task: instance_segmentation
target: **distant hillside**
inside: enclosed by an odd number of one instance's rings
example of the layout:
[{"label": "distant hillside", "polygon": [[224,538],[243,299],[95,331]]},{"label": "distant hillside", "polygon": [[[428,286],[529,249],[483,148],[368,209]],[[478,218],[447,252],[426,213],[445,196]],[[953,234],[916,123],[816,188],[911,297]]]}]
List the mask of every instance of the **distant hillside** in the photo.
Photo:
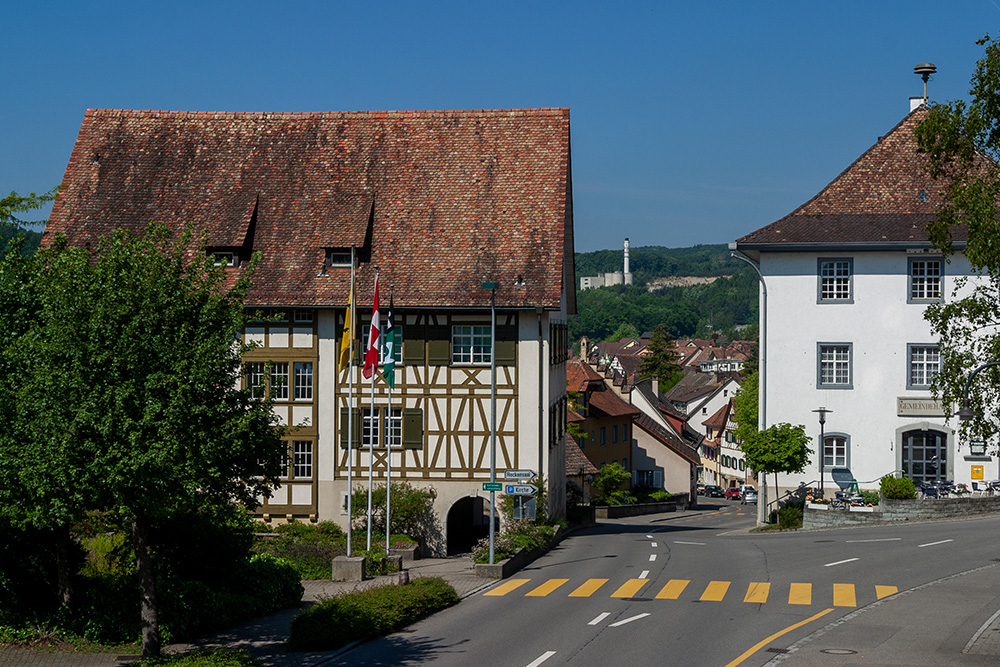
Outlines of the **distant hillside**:
[{"label": "distant hillside", "polygon": [[[659,246],[630,247],[630,269],[633,274],[635,284],[644,285],[655,278],[671,276],[714,276],[733,275],[739,268],[746,268],[745,264],[733,259],[726,244],[698,245],[687,248],[670,248]],[[575,254],[575,264],[578,286],[580,277],[623,270],[623,248],[612,249]]]},{"label": "distant hillside", "polygon": [[17,227],[0,226],[0,252],[6,252],[9,240],[18,235],[24,235],[25,241],[22,247],[22,254],[26,256],[33,255],[39,247],[42,234],[39,232],[32,231]]},{"label": "distant hillside", "polygon": [[[753,337],[758,319],[758,280],[754,271],[744,263],[733,259],[725,244],[672,249],[657,246],[630,248],[630,266],[634,279],[634,286],[619,286],[577,291],[578,315],[570,320],[570,338],[576,340],[585,335],[596,341],[609,339],[623,325],[633,325],[639,332],[650,331],[658,324],[666,324],[675,337],[708,336],[715,330],[731,337]],[[580,277],[622,270],[623,249],[576,253],[577,289]],[[676,276],[715,280],[666,280]],[[676,286],[666,286],[665,283],[682,283]]]}]

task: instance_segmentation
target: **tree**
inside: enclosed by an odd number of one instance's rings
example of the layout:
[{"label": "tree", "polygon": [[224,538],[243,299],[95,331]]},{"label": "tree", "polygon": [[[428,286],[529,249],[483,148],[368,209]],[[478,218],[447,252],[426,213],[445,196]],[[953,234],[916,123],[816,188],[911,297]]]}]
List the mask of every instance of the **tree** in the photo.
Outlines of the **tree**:
[{"label": "tree", "polygon": [[733,433],[737,441],[747,441],[758,432],[759,418],[759,371],[755,369],[740,383],[740,387],[733,398],[733,405],[734,411],[733,418],[737,425]]},{"label": "tree", "polygon": [[801,425],[793,426],[787,423],[779,423],[763,430],[754,432],[740,444],[748,466],[761,475],[769,473],[775,473],[775,488],[777,488],[777,473],[801,473],[809,463],[809,455],[811,451],[808,446],[811,440],[805,433],[805,427]]},{"label": "tree", "polygon": [[9,240],[19,237],[24,237],[28,240],[20,247],[23,254],[32,254],[37,248],[41,236],[38,232],[26,230],[26,226],[44,224],[44,221],[29,221],[20,219],[18,215],[41,207],[54,200],[59,187],[40,195],[32,192],[27,196],[20,196],[15,191],[0,200],[0,251],[5,248]]},{"label": "tree", "polygon": [[658,379],[660,392],[670,389],[683,377],[683,373],[678,363],[678,357],[674,345],[674,339],[666,325],[660,324],[653,329],[652,336],[646,348],[652,354],[645,358],[639,370],[640,377],[654,377]]},{"label": "tree", "polygon": [[2,453],[5,476],[13,476],[22,495],[16,506],[26,524],[65,526],[91,509],[119,517],[130,528],[141,599],[143,655],[159,654],[158,606],[154,581],[156,563],[150,540],[160,524],[192,508],[233,503],[251,507],[275,485],[285,448],[268,399],[238,388],[246,346],[240,344],[245,315],[243,304],[256,258],[227,289],[227,273],[192,242],[190,230],[173,242],[164,226],[150,226],[142,237],[120,230],[100,240],[95,254],[60,243],[40,253],[37,277],[31,285],[39,305],[33,322],[8,351],[15,365],[16,431],[20,447],[6,447]]},{"label": "tree", "polygon": [[623,488],[631,479],[631,474],[616,462],[604,465],[592,483],[592,500],[595,504],[618,505],[634,502],[628,492]]},{"label": "tree", "polygon": [[622,339],[631,338],[638,338],[641,333],[636,326],[628,322],[621,323],[607,340],[613,342],[621,341]]},{"label": "tree", "polygon": [[[925,316],[939,342],[941,369],[934,382],[934,391],[944,405],[960,405],[968,373],[983,363],[1000,359],[1000,305],[996,297],[1000,276],[1000,170],[996,164],[1000,154],[1000,44],[987,35],[976,43],[986,48],[971,79],[970,103],[960,100],[930,106],[928,117],[915,129],[918,144],[928,157],[928,173],[943,184],[942,203],[938,208],[935,221],[929,227],[931,240],[948,258],[956,252],[955,238],[967,233],[967,241],[962,251],[970,263],[975,279],[960,278],[950,300],[928,306]],[[991,369],[978,378],[970,393],[970,401],[980,418],[960,425],[965,438],[985,440],[1000,431],[1000,373]]]}]

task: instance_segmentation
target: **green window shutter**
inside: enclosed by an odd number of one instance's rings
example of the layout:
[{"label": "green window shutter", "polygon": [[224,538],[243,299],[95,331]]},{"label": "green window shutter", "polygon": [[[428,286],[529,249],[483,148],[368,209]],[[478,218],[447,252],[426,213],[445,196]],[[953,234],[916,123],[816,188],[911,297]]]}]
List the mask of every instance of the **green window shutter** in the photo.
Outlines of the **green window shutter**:
[{"label": "green window shutter", "polygon": [[422,409],[416,408],[404,408],[402,412],[402,443],[404,449],[423,449],[423,413]]},{"label": "green window shutter", "polygon": [[359,366],[363,365],[364,361],[364,351],[362,348],[362,341],[356,340],[352,343],[353,349],[353,358],[355,366]]},{"label": "green window shutter", "polygon": [[402,361],[403,365],[422,365],[425,360],[425,341],[421,338],[419,339],[407,339],[403,341],[402,350]]},{"label": "green window shutter", "polygon": [[497,365],[514,365],[516,362],[516,340],[517,334],[516,327],[512,326],[498,326],[496,330],[495,352]]},{"label": "green window shutter", "polygon": [[428,326],[427,358],[428,364],[432,366],[445,366],[451,364],[451,351],[450,328],[446,326]]},{"label": "green window shutter", "polygon": [[[351,424],[353,433],[352,442],[355,448],[359,448],[361,439],[361,412],[359,408],[353,408],[353,423]],[[349,419],[348,408],[342,408],[340,418],[340,447],[347,448],[348,444],[348,440],[347,436]]]}]

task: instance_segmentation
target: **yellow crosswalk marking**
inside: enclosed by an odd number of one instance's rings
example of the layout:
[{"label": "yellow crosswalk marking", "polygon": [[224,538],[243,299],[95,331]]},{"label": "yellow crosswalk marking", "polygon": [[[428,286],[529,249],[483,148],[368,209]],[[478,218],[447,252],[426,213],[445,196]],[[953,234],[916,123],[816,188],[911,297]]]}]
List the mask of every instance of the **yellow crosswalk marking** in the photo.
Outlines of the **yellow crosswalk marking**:
[{"label": "yellow crosswalk marking", "polygon": [[530,581],[530,579],[511,579],[505,583],[484,593],[484,596],[502,596],[507,594],[526,583]]},{"label": "yellow crosswalk marking", "polygon": [[881,600],[882,599],[898,592],[898,588],[894,586],[884,586],[876,585],[875,587],[877,599]]},{"label": "yellow crosswalk marking", "polygon": [[857,607],[855,589],[854,584],[839,584],[835,583],[833,586],[833,603],[835,607]]},{"label": "yellow crosswalk marking", "polygon": [[613,598],[624,598],[633,597],[637,593],[648,583],[649,579],[630,579],[616,590],[611,596]]},{"label": "yellow crosswalk marking", "polygon": [[568,579],[550,579],[545,583],[526,593],[525,596],[539,597],[543,597],[548,595],[568,581]]},{"label": "yellow crosswalk marking", "polygon": [[806,583],[792,583],[790,586],[788,604],[805,605],[811,605],[811,600],[812,584]]},{"label": "yellow crosswalk marking", "polygon": [[700,601],[722,601],[726,594],[730,586],[730,582],[724,581],[711,581],[700,598]]},{"label": "yellow crosswalk marking", "polygon": [[569,597],[588,597],[598,590],[602,586],[607,583],[608,579],[598,579],[589,579],[582,585],[569,594]]},{"label": "yellow crosswalk marking", "polygon": [[749,584],[747,592],[743,602],[756,603],[766,603],[768,596],[770,587],[770,583],[764,582],[754,582]]},{"label": "yellow crosswalk marking", "polygon": [[677,600],[685,588],[690,582],[690,580],[683,580],[671,579],[661,590],[656,596],[657,599],[666,599]]}]

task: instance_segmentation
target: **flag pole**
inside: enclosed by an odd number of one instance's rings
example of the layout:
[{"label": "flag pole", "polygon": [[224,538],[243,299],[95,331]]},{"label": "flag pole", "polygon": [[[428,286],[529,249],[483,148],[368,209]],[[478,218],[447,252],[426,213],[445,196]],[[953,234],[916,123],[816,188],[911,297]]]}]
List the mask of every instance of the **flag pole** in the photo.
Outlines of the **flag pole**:
[{"label": "flag pole", "polygon": [[377,264],[374,268],[375,272],[373,310],[367,351],[363,375],[371,379],[371,389],[369,443],[367,516],[367,551],[371,551],[372,533],[372,492],[374,448],[377,432],[377,419],[375,409],[375,378],[380,347],[379,334],[378,285],[378,277],[379,269]]},{"label": "flag pole", "polygon": [[[392,397],[395,380],[395,353],[394,304],[394,285],[390,284],[390,305],[387,318],[386,333],[385,359],[383,363],[383,373],[385,377],[388,389],[388,418],[389,432],[392,433],[393,416]],[[386,469],[386,503],[385,526],[385,553],[388,557],[390,550],[391,520],[391,459],[393,438],[389,437],[386,440],[387,444]],[[400,422],[400,439],[402,435],[402,426]]]},{"label": "flag pole", "polygon": [[348,341],[349,353],[348,373],[349,387],[347,449],[348,472],[347,514],[348,518],[347,535],[347,556],[352,557],[352,522],[353,464],[353,400],[354,378],[353,366],[354,348],[353,342],[354,326],[355,258],[355,245],[351,243],[351,275],[348,311],[345,318],[345,336],[349,335]]}]

